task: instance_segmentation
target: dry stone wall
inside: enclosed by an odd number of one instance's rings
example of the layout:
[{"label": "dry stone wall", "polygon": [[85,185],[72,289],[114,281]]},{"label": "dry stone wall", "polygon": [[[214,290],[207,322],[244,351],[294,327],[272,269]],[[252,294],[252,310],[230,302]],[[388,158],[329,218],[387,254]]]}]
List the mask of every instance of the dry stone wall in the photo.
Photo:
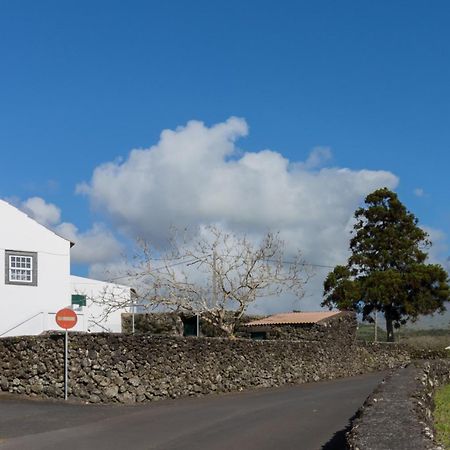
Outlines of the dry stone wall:
[{"label": "dry stone wall", "polygon": [[[137,336],[104,334],[72,334],[70,338],[69,397],[95,403],[102,402],[138,402],[186,396],[195,396],[216,392],[224,392],[255,388],[279,386],[288,383],[301,383],[354,375],[370,371],[387,369],[407,363],[409,359],[408,353],[403,347],[394,345],[341,345],[328,343],[311,343],[295,341],[254,341],[242,339],[231,340],[216,338],[190,338],[142,335]],[[14,393],[52,397],[63,397],[63,335],[47,336],[7,338],[0,339],[0,390]]]},{"label": "dry stone wall", "polygon": [[[140,313],[134,314],[134,326],[135,334],[151,334],[169,336],[183,336],[185,333],[185,323],[190,323],[194,328],[196,325],[196,318],[192,314],[169,312],[160,312],[156,313]],[[202,317],[199,320],[200,336],[209,337],[227,337],[226,333],[213,325]],[[261,316],[255,316],[245,315],[241,317],[235,331],[235,336],[245,338],[250,337],[249,330],[243,325],[247,322],[261,318]],[[129,334],[132,332],[132,314],[128,313],[122,313],[122,332]]]},{"label": "dry stone wall", "polygon": [[281,325],[266,327],[257,326],[253,327],[247,327],[252,331],[266,331],[266,339],[294,340],[311,341],[332,341],[339,342],[344,346],[356,340],[357,321],[354,313],[344,312],[325,321],[319,323],[290,325]]}]

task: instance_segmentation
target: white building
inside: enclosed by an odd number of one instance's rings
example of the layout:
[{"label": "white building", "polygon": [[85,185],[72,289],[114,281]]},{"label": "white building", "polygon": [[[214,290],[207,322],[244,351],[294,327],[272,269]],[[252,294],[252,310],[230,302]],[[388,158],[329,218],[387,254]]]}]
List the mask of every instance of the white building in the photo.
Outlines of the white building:
[{"label": "white building", "polygon": [[[121,320],[120,315],[125,309],[109,312],[106,307],[97,302],[105,296],[114,296],[130,303],[131,291],[128,287],[70,275],[70,249],[74,244],[40,224],[15,207],[0,199],[0,337],[23,335],[36,335],[45,331],[58,329],[55,320],[55,313],[63,307],[72,307],[78,313],[78,323],[72,330],[88,332],[101,331],[121,332]],[[86,295],[86,306],[72,305],[73,295]]]}]

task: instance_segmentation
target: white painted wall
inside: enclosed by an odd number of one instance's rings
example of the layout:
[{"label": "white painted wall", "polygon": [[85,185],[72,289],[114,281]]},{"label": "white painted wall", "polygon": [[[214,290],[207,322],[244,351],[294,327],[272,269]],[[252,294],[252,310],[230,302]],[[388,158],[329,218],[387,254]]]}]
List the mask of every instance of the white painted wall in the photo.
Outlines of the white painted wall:
[{"label": "white painted wall", "polygon": [[76,294],[87,295],[87,306],[80,309],[86,316],[86,329],[83,331],[96,332],[102,332],[106,331],[115,332],[121,332],[121,313],[130,311],[129,306],[114,311],[110,311],[107,305],[100,304],[104,299],[113,296],[119,302],[128,305],[131,303],[131,291],[129,287],[100,281],[82,277],[71,275],[71,293]]},{"label": "white painted wall", "polygon": [[[37,334],[42,332],[44,324],[46,320],[44,312],[54,312],[71,303],[68,279],[70,272],[70,242],[54,233],[38,223],[16,208],[0,199],[0,336]],[[11,250],[31,252],[37,252],[38,263],[37,286],[5,284],[5,250]],[[32,317],[37,316],[5,334],[7,330]]]},{"label": "white painted wall", "polygon": [[[95,332],[106,331],[121,332],[121,313],[130,309],[121,309],[113,312],[99,325],[94,324],[104,315],[104,308],[94,303],[92,299],[101,297],[104,293],[113,294],[130,303],[130,288],[100,281],[70,275],[70,242],[40,224],[7,202],[0,200],[0,337],[24,335],[36,335],[48,330],[60,330],[55,321],[55,313],[63,307],[71,307],[71,294],[84,294],[89,297],[87,306],[77,310],[78,323],[71,331],[86,331]],[[38,261],[37,286],[25,285],[13,285],[5,283],[5,250],[36,252]]]}]

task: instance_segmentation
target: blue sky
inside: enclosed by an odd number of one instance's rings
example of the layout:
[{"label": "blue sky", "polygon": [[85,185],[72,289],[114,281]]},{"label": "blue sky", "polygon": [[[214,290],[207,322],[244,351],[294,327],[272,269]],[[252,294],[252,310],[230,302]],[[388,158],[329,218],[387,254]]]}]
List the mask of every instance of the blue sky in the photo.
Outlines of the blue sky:
[{"label": "blue sky", "polygon": [[[331,150],[326,166],[359,170],[388,171],[399,178],[397,190],[402,200],[419,218],[422,224],[440,231],[441,259],[447,257],[446,238],[450,233],[449,176],[450,122],[450,3],[443,1],[341,1],[300,2],[296,1],[165,1],[71,1],[5,1],[0,1],[0,149],[4,168],[0,182],[0,197],[21,201],[38,196],[61,209],[61,220],[75,224],[82,233],[99,221],[115,234],[118,221],[104,207],[93,207],[92,196],[75,194],[77,184],[91,181],[94,169],[103,163],[128,159],[129,150],[157,145],[162,129],[175,129],[191,120],[203,121],[208,127],[234,116],[244,118],[250,129],[235,142],[238,148],[252,153],[271,148],[293,163],[306,160],[312,149],[323,146]],[[80,274],[87,270],[84,264],[74,267]]]}]

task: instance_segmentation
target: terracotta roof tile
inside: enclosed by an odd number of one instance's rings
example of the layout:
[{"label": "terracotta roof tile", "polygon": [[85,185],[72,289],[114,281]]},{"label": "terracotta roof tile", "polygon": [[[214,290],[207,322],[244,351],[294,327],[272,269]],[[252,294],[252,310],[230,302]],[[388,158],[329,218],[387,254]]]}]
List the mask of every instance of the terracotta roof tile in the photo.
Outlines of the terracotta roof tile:
[{"label": "terracotta roof tile", "polygon": [[336,315],[341,314],[341,311],[329,311],[327,312],[301,312],[283,313],[274,315],[247,323],[246,326],[271,325],[294,324],[298,324],[317,323],[321,321],[329,318]]}]

